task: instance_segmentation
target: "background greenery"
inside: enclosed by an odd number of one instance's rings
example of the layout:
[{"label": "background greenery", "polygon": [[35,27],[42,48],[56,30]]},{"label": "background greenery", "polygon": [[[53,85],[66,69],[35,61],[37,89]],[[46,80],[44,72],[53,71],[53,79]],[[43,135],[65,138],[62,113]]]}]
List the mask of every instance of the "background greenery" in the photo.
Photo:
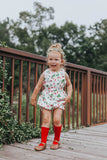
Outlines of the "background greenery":
[{"label": "background greenery", "polygon": [[12,19],[7,18],[3,21],[0,22],[0,40],[2,41],[6,41],[8,46],[14,48],[26,51],[45,56],[46,54],[47,49],[50,45],[51,43],[55,42],[59,42],[61,43],[66,54],[66,58],[69,62],[86,66],[105,71],[107,71],[107,19],[104,19],[94,24],[88,28],[87,27],[83,25],[79,26],[75,24],[71,21],[72,22],[65,22],[64,26],[59,27],[54,23],[50,25],[47,25],[49,21],[54,19],[54,9],[51,7],[47,8],[43,6],[39,2],[35,2],[33,7],[35,11],[31,12],[27,11],[23,11],[19,13],[19,17],[20,18],[15,21]]}]

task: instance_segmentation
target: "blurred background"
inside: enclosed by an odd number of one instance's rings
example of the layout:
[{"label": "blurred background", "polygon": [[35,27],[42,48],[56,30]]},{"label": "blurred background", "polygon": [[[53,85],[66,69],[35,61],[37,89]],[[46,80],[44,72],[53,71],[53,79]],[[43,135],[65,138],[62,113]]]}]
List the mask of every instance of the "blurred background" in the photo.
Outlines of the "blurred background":
[{"label": "blurred background", "polygon": [[11,0],[9,1],[5,0],[0,2],[0,43],[5,41],[9,47],[41,55],[46,56],[46,52],[51,43],[60,42],[66,54],[66,60],[73,63],[93,68],[105,71],[107,71],[107,0],[80,0],[82,1],[74,0],[76,1],[70,0],[52,0],[48,1],[44,0],[27,0],[25,3],[25,0]]},{"label": "blurred background", "polygon": [[[47,0],[11,0],[0,0],[0,46],[5,46],[6,43],[8,47],[17,49],[40,55],[45,56],[48,48],[51,44],[57,42],[61,43],[64,51],[66,55],[66,59],[68,62],[77,64],[93,68],[104,71],[107,71],[107,0]],[[82,104],[81,106],[82,96],[81,92],[82,88],[82,75],[85,74],[78,70],[71,72],[71,81],[75,90],[71,99],[71,105],[76,107],[74,107],[75,125],[78,118],[81,126]],[[13,110],[16,115],[18,120],[19,93],[19,89],[20,67],[20,60],[15,58],[15,62],[14,69],[15,70],[14,77],[14,81]],[[27,68],[28,64],[25,60],[23,63],[22,88],[22,121],[26,121],[26,100],[29,96],[26,96],[27,92],[28,71]],[[99,97],[99,104],[103,106],[104,93],[106,86],[104,77],[101,77],[98,82],[99,82],[99,90],[100,92]],[[92,103],[93,109],[95,106],[95,102],[98,98],[97,90],[95,95],[95,87],[97,88],[97,79],[96,75],[92,75],[93,79],[92,84],[93,89],[92,92]],[[35,70],[35,63],[31,63],[30,78],[30,90],[29,97],[30,97],[34,88]],[[12,71],[11,58],[6,57],[5,61],[8,63],[7,68],[8,78],[12,75],[11,72]],[[30,121],[33,122],[33,108],[29,102],[30,106],[29,109],[29,113]],[[40,123],[40,109],[41,108],[37,107],[37,116],[36,118],[38,126]],[[38,79],[42,71],[42,65],[38,64],[38,74]],[[5,88],[7,84],[7,90],[11,93],[11,83],[8,85],[5,79]],[[2,77],[0,73],[0,79],[2,83]],[[91,112],[95,114],[94,108]],[[101,91],[102,93],[102,103],[101,100]],[[72,115],[72,106],[70,115]],[[66,118],[67,116],[68,109],[67,107]],[[1,55],[0,60],[3,59]],[[96,114],[98,110],[96,107]],[[77,114],[77,108],[79,112]],[[106,99],[104,103],[106,104]]]}]

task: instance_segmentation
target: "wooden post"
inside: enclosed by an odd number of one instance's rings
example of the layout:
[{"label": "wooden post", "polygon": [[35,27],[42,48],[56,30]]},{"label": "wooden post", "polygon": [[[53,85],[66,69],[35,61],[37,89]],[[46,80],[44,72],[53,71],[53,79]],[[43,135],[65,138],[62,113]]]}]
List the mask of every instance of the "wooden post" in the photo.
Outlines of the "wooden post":
[{"label": "wooden post", "polygon": [[82,120],[82,124],[85,126],[89,126],[91,124],[91,120],[90,116],[91,112],[90,114],[91,110],[90,96],[91,90],[91,84],[90,86],[91,78],[91,74],[89,69],[86,74],[83,75],[83,98],[84,96],[83,101],[83,106],[82,113],[83,111],[82,116],[83,116]]}]

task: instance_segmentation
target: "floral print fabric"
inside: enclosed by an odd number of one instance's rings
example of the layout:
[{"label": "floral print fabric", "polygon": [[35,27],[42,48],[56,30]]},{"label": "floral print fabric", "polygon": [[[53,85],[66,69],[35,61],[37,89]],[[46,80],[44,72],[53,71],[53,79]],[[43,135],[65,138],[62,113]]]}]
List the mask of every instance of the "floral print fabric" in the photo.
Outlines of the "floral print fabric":
[{"label": "floral print fabric", "polygon": [[63,106],[64,100],[63,100],[67,95],[63,89],[66,83],[65,76],[65,71],[62,67],[60,70],[61,71],[51,71],[50,69],[46,69],[44,72],[44,76],[45,75],[43,83],[44,89],[41,93],[38,99],[38,100],[37,104],[42,107],[46,109],[51,110],[57,108],[65,109],[64,108],[64,104]]}]

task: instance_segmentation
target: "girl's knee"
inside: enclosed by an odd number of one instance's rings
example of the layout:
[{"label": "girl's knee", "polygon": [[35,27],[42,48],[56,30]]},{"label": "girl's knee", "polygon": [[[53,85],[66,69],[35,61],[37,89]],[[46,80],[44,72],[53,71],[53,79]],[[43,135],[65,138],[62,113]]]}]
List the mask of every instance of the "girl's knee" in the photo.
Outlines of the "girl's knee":
[{"label": "girl's knee", "polygon": [[55,118],[53,123],[54,123],[55,126],[60,126],[61,124],[61,119],[57,118]]},{"label": "girl's knee", "polygon": [[48,117],[44,117],[43,120],[44,125],[45,124],[49,124],[50,122],[49,118]]},{"label": "girl's knee", "polygon": [[53,122],[55,126],[60,126],[61,125],[61,121],[62,111],[61,109],[57,109],[55,110],[54,111]]},{"label": "girl's knee", "polygon": [[42,125],[45,126],[45,125],[48,126],[50,125],[51,119],[51,112],[48,111],[44,109],[42,113],[43,115]]}]

